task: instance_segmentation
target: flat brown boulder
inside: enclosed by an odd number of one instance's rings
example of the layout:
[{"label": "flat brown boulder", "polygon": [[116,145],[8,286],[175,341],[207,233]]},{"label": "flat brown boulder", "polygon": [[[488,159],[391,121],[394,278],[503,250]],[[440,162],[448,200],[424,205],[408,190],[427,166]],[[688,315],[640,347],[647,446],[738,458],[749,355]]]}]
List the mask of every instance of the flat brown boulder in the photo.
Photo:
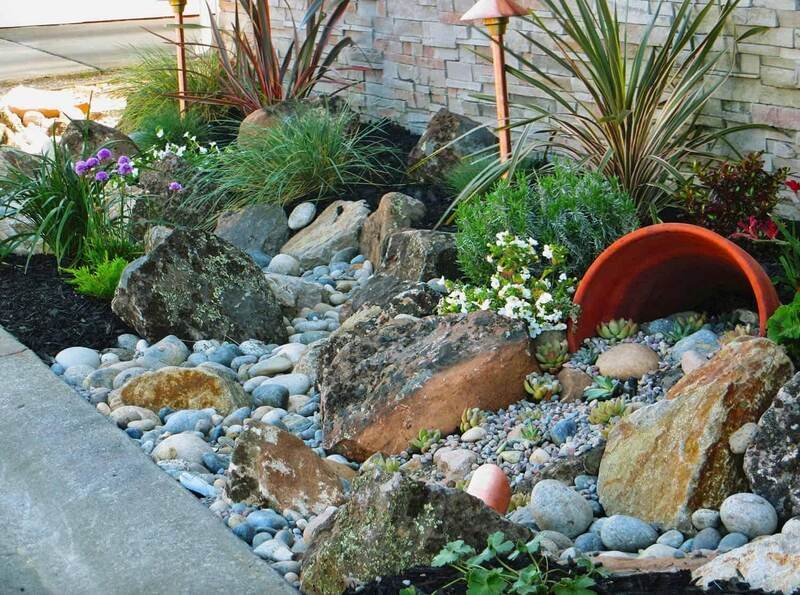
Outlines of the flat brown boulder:
[{"label": "flat brown boulder", "polygon": [[405,230],[393,234],[386,239],[384,254],[379,271],[409,281],[426,281],[436,278],[458,279],[461,275],[457,262],[457,252],[455,242],[455,234],[429,230]]},{"label": "flat brown boulder", "polygon": [[793,365],[781,348],[770,340],[750,338],[735,341],[725,347],[709,362],[682,378],[669,392],[665,400],[640,409],[619,421],[611,430],[599,470],[598,493],[600,501],[608,515],[623,514],[686,531],[692,531],[690,515],[699,508],[717,509],[728,495],[747,490],[747,482],[738,459],[729,449],[729,436],[746,423],[757,421],[772,402],[779,389],[792,374]]},{"label": "flat brown boulder", "polygon": [[507,319],[490,312],[477,312],[467,315],[434,316],[421,319],[396,318],[384,323],[371,319],[359,324],[346,324],[330,338],[320,357],[321,367],[318,382],[320,388],[325,448],[334,450],[352,459],[363,461],[375,452],[394,454],[406,449],[421,429],[433,428],[449,434],[458,428],[463,410],[469,407],[496,410],[519,400],[524,396],[523,378],[536,367],[529,351],[529,337],[524,323]]},{"label": "flat brown boulder", "polygon": [[329,506],[338,506],[345,501],[345,483],[354,477],[355,472],[345,465],[322,459],[299,438],[289,432],[254,421],[237,439],[229,468],[230,478],[227,493],[234,502],[244,502],[252,505],[283,510],[289,508],[305,516],[322,514]]},{"label": "flat brown boulder", "polygon": [[304,558],[301,578],[302,592],[317,595],[337,595],[353,584],[367,583],[379,576],[397,575],[414,566],[427,566],[448,542],[462,540],[479,552],[483,549],[490,534],[500,530],[511,542],[528,541],[532,536],[529,530],[513,523],[486,506],[482,501],[460,490],[414,480],[399,473],[391,475],[376,469],[370,469],[357,478],[352,496],[327,523],[318,528],[314,540]]},{"label": "flat brown boulder", "polygon": [[251,399],[243,390],[239,384],[204,368],[186,368],[169,366],[135,377],[110,394],[109,401],[112,409],[124,405],[133,405],[157,412],[164,407],[169,407],[174,410],[215,408],[220,414],[225,415],[238,408],[251,405]]},{"label": "flat brown boulder", "polygon": [[422,202],[414,198],[398,192],[392,192],[384,195],[381,199],[377,210],[367,218],[362,230],[360,242],[360,252],[377,267],[381,262],[387,240],[394,232],[413,227],[424,218],[426,210]]}]

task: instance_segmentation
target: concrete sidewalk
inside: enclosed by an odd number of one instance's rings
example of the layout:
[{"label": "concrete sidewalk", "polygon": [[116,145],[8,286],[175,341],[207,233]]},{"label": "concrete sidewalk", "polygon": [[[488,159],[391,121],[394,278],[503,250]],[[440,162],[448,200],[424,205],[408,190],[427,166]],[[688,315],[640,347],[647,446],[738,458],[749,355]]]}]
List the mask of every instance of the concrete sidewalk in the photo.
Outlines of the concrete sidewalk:
[{"label": "concrete sidewalk", "polygon": [[150,593],[157,594],[259,593],[279,595],[297,593],[184,488],[163,472],[125,435],[53,375],[38,358],[0,327],[0,593],[43,593],[103,595]]},{"label": "concrete sidewalk", "polygon": [[[43,77],[68,75],[89,72],[99,72],[121,68],[136,61],[138,51],[161,47],[172,50],[172,46],[149,31],[156,32],[169,38],[174,37],[173,19],[147,19],[138,20],[10,28],[0,28],[0,81],[28,80]],[[200,29],[187,29],[187,41],[199,39]],[[187,18],[187,23],[196,25],[199,21],[199,17]]]}]

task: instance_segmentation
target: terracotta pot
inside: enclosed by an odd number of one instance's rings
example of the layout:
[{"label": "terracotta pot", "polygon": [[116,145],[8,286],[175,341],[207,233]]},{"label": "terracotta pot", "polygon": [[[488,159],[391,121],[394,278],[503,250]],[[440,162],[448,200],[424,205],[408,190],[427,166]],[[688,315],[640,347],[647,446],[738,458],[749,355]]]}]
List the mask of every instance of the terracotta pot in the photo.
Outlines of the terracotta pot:
[{"label": "terracotta pot", "polygon": [[759,313],[761,336],[766,333],[767,320],[780,304],[778,296],[767,274],[755,259],[734,243],[707,229],[689,224],[667,223],[641,228],[619,239],[602,253],[590,267],[579,284],[574,301],[581,306],[580,318],[568,334],[569,347],[573,351],[580,347],[583,340],[594,335],[597,324],[616,318],[630,318],[637,322],[645,322],[686,310],[703,309],[705,305],[717,303],[724,297],[739,298]]},{"label": "terracotta pot", "polygon": [[480,499],[488,506],[501,514],[505,514],[509,506],[511,495],[511,488],[507,477],[499,466],[492,464],[484,464],[475,470],[465,492]]}]

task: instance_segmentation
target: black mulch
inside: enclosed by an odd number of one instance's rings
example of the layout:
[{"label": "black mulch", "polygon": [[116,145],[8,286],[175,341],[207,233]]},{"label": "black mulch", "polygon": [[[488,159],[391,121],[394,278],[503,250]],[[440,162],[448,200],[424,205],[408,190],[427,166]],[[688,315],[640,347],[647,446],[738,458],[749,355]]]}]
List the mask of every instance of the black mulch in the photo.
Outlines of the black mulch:
[{"label": "black mulch", "polygon": [[46,361],[50,361],[61,349],[76,345],[99,349],[115,345],[117,335],[132,331],[111,312],[110,303],[79,294],[63,280],[52,257],[46,256],[34,256],[26,268],[26,257],[10,256],[0,262],[0,324]]}]

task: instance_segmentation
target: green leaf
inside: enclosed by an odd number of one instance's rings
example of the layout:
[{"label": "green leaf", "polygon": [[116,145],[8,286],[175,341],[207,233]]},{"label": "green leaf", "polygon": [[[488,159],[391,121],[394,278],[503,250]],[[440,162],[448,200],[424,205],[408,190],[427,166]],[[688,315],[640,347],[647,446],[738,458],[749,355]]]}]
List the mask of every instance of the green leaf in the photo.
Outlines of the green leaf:
[{"label": "green leaf", "polygon": [[573,578],[565,578],[552,586],[552,593],[555,595],[594,595],[595,591],[590,588],[596,585],[595,581],[589,576],[584,575]]},{"label": "green leaf", "polygon": [[519,571],[518,579],[511,585],[512,592],[521,595],[531,595],[546,591],[545,578],[539,568],[533,564]]},{"label": "green leaf", "polygon": [[417,589],[413,586],[409,586],[411,587],[406,587],[400,590],[398,595],[416,595],[417,591]]},{"label": "green leaf", "polygon": [[475,554],[475,549],[468,545],[462,540],[456,540],[447,544],[434,558],[431,565],[435,567],[440,567],[452,564],[462,559],[463,557]]},{"label": "green leaf", "polygon": [[488,547],[492,549],[499,554],[505,554],[509,552],[514,548],[514,544],[510,541],[505,539],[504,532],[498,531],[489,536],[487,543]]},{"label": "green leaf", "polygon": [[469,571],[467,575],[467,595],[500,595],[504,593],[508,584],[503,575],[501,569],[495,569],[487,570],[483,568],[474,568]]}]

